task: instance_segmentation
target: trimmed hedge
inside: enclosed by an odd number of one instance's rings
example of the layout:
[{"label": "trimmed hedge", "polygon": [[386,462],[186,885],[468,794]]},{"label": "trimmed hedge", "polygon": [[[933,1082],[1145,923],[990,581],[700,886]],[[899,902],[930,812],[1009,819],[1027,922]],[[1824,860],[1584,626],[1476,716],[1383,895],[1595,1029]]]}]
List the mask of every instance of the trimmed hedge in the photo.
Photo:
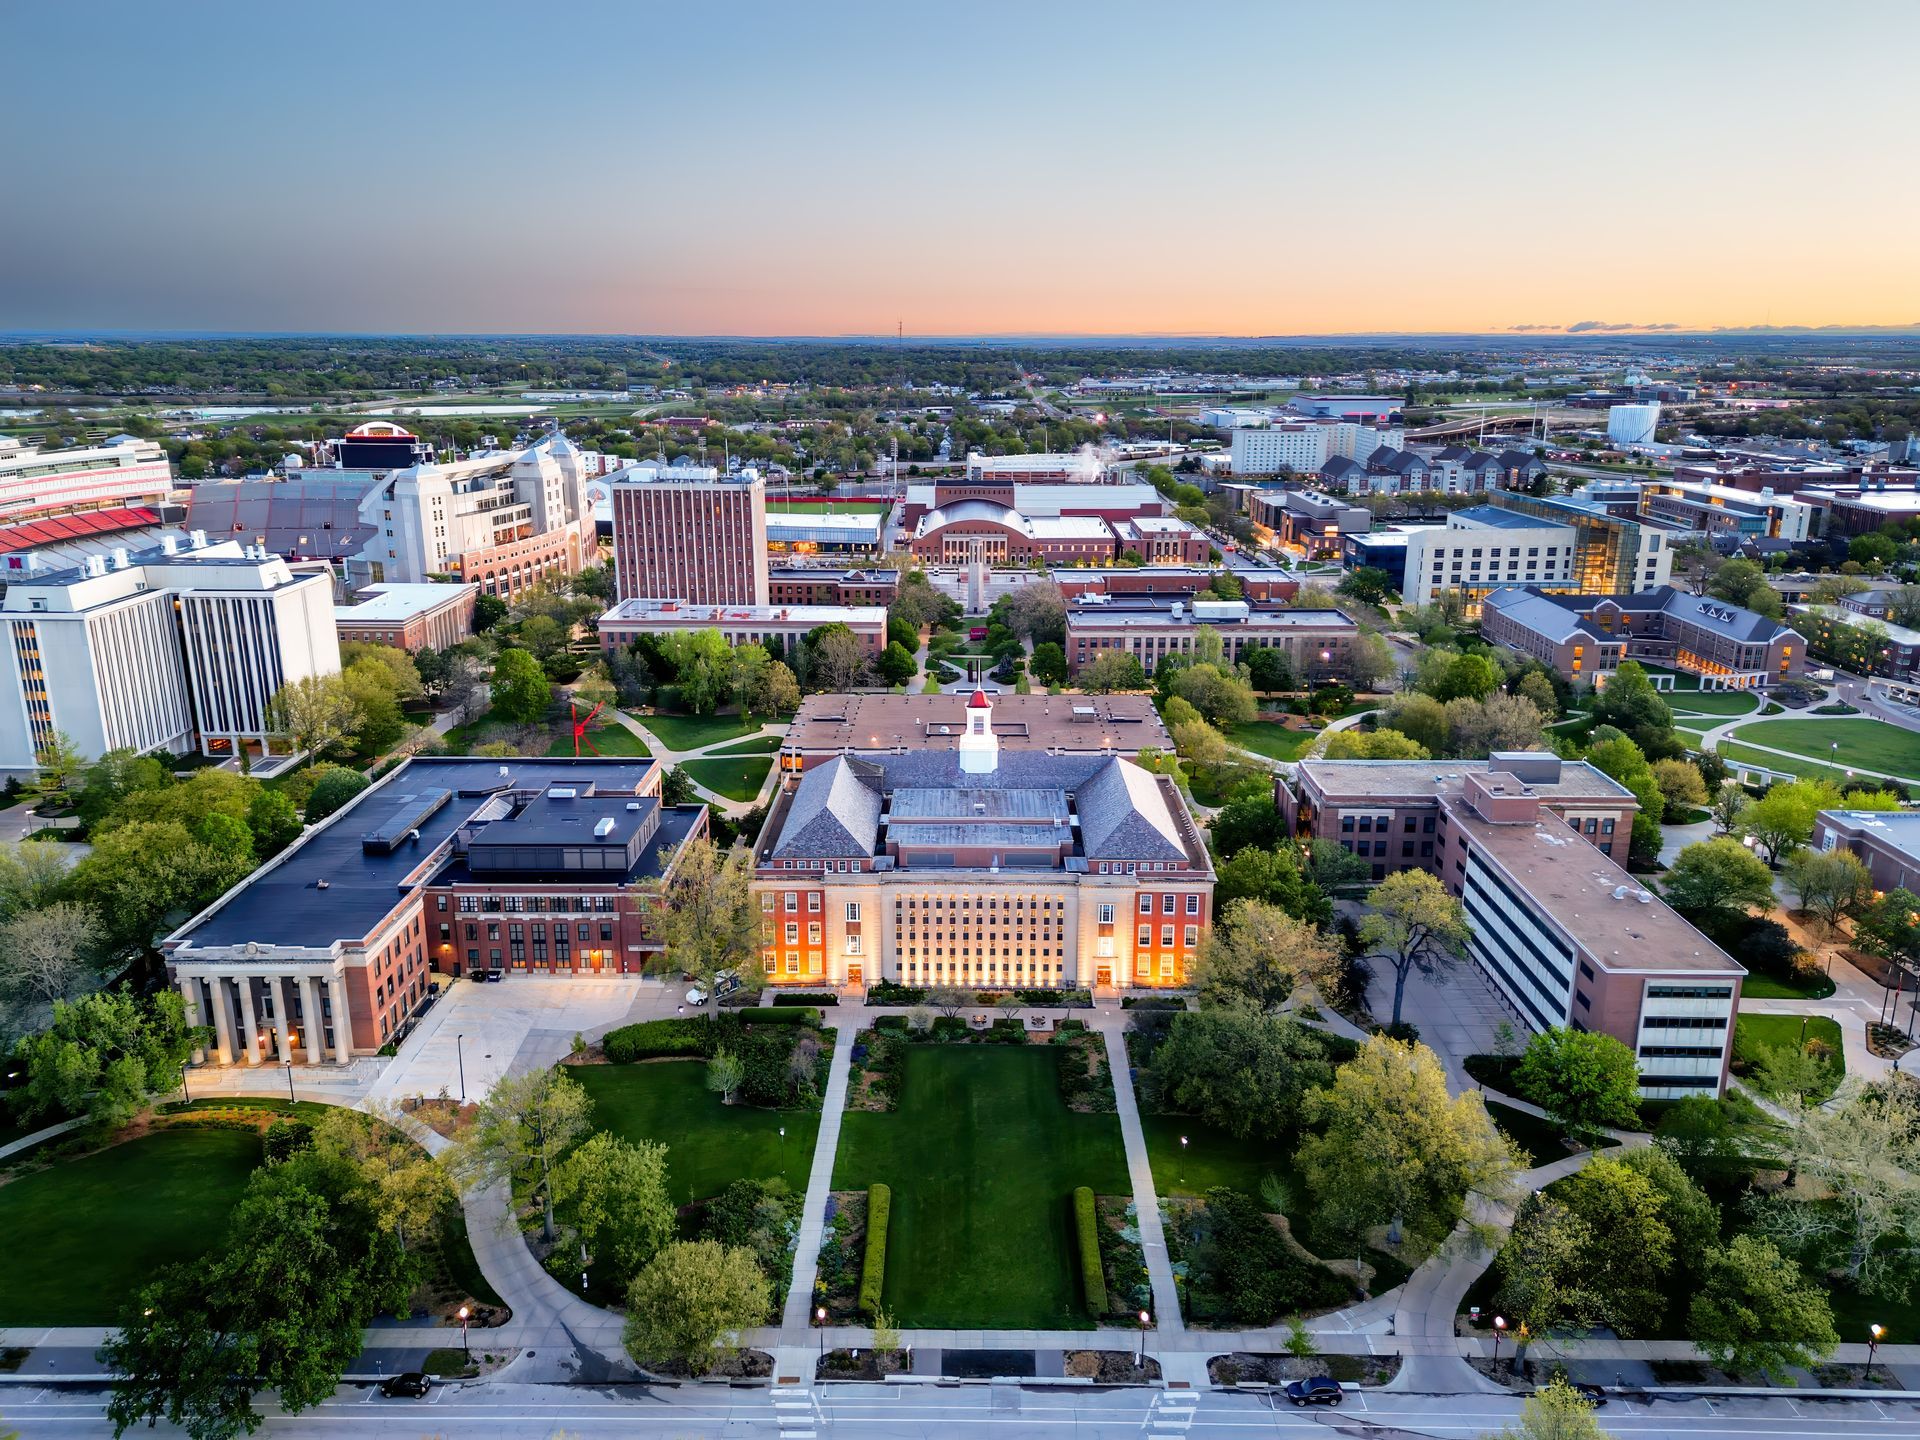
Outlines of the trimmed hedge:
[{"label": "trimmed hedge", "polygon": [[1105,1315],[1108,1308],[1108,1299],[1099,1249],[1098,1220],[1093,1192],[1088,1186],[1080,1186],[1073,1191],[1072,1200],[1085,1302],[1089,1315],[1097,1319]]},{"label": "trimmed hedge", "polygon": [[604,1052],[611,1063],[621,1064],[654,1058],[697,1057],[705,1053],[705,1021],[679,1019],[658,1019],[623,1026],[608,1032],[603,1041]]},{"label": "trimmed hedge", "polygon": [[868,1006],[909,1006],[924,1003],[927,997],[926,988],[903,986],[891,981],[882,979],[873,983],[868,989],[865,1002]]},{"label": "trimmed hedge", "polygon": [[885,1274],[888,1223],[890,1211],[890,1188],[884,1184],[876,1184],[869,1187],[867,1199],[866,1234],[861,1283],[858,1298],[858,1306],[861,1312],[872,1316],[879,1309]]},{"label": "trimmed hedge", "polygon": [[792,992],[777,990],[777,1006],[806,1006],[827,1007],[837,1005],[839,997],[835,992]]},{"label": "trimmed hedge", "polygon": [[740,1012],[741,1021],[749,1026],[783,1024],[794,1025],[819,1026],[821,1019],[819,1010],[811,1006],[783,1005],[756,1007]]}]

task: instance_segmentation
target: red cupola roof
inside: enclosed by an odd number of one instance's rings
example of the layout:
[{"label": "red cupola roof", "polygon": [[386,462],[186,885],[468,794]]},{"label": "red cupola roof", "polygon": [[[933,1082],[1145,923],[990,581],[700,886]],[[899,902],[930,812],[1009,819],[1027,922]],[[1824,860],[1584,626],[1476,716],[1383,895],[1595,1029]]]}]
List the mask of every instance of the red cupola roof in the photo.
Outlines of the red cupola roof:
[{"label": "red cupola roof", "polygon": [[990,703],[983,690],[977,688],[967,704],[967,708],[990,708]]}]

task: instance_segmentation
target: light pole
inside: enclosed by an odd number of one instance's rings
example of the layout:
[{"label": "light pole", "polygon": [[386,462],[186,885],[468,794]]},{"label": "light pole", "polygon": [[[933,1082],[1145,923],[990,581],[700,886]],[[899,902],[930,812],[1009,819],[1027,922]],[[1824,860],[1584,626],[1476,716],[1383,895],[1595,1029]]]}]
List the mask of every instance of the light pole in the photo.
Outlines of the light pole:
[{"label": "light pole", "polygon": [[457,1313],[462,1326],[463,1346],[466,1358],[470,1363],[471,1353],[468,1328],[470,1317],[470,1310],[466,1305],[462,1305]]},{"label": "light pole", "polygon": [[292,1069],[292,1064],[289,1060],[283,1067],[286,1072],[290,1104],[295,1103],[295,1095]]},{"label": "light pole", "polygon": [[1500,1341],[1507,1323],[1504,1317],[1496,1315],[1493,1320],[1495,1332],[1494,1341],[1493,1361],[1497,1368],[1499,1356]]},{"label": "light pole", "polygon": [[818,1306],[815,1310],[815,1319],[820,1331],[820,1353],[822,1362],[824,1362],[825,1348],[825,1327],[827,1312],[824,1306]]},{"label": "light pole", "polygon": [[183,1061],[181,1068],[181,1080],[184,1103],[190,1103],[191,1099],[187,1081],[188,1067]]},{"label": "light pole", "polygon": [[780,1168],[782,1176],[784,1177],[785,1166],[784,1161],[784,1143],[785,1131],[784,1124],[778,1128],[778,1132],[780,1147]]},{"label": "light pole", "polygon": [[456,1038],[457,1063],[459,1076],[460,1092],[460,1098],[463,1104],[466,1100],[464,1076],[463,1033],[457,1033]]},{"label": "light pole", "polygon": [[1181,1168],[1180,1183],[1184,1188],[1184,1170],[1189,1140],[1187,1136],[1183,1134],[1180,1138],[1181,1150]]},{"label": "light pole", "polygon": [[1140,1344],[1139,1355],[1136,1366],[1137,1369],[1144,1369],[1145,1347],[1147,1332],[1151,1319],[1150,1312],[1142,1308],[1138,1314],[1140,1329]]},{"label": "light pole", "polygon": [[1871,1372],[1879,1343],[1885,1332],[1883,1326],[1877,1323],[1872,1323],[1869,1327],[1870,1336],[1869,1347],[1869,1356],[1867,1364],[1865,1378],[1870,1378]]}]

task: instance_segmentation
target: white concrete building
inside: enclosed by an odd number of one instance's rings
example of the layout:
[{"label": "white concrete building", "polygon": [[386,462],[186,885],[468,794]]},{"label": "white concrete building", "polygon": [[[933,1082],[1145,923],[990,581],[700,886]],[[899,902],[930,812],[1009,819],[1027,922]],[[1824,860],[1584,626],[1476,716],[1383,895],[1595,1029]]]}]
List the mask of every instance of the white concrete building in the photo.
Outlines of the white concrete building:
[{"label": "white concrete building", "polygon": [[209,545],[203,531],[187,537],[167,536],[155,550],[93,558],[80,569],[14,578],[0,607],[5,649],[17,681],[0,700],[0,772],[19,775],[34,771],[37,753],[62,733],[89,759],[116,748],[233,755],[242,746],[267,751],[275,738],[267,713],[270,699],[284,684],[340,670],[330,577],[294,574],[283,558],[227,540]]},{"label": "white concrete building", "polygon": [[488,453],[461,460],[419,464],[392,471],[365,493],[358,506],[358,520],[374,530],[353,566],[356,582],[424,583],[443,574],[480,586],[484,593],[509,596],[549,578],[576,573],[597,553],[595,522],[586,487],[589,476],[578,449],[557,431],[522,451]]},{"label": "white concrete building", "polygon": [[1287,469],[1300,474],[1315,474],[1328,459],[1338,456],[1364,465],[1382,448],[1397,450],[1405,448],[1405,428],[1382,421],[1343,419],[1296,420],[1255,428],[1235,428],[1231,433],[1231,455],[1234,474],[1275,474]]},{"label": "white concrete building", "polygon": [[8,436],[0,436],[0,522],[27,516],[149,503],[163,499],[176,487],[165,451],[153,441],[122,435],[103,445],[56,451],[40,451]]}]

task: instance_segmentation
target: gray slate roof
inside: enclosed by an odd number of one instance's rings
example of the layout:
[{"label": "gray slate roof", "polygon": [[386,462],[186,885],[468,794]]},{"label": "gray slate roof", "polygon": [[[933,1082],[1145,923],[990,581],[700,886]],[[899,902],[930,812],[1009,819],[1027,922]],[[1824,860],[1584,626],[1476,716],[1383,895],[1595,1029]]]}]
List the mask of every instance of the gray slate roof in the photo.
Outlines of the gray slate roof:
[{"label": "gray slate roof", "polygon": [[870,786],[858,771],[872,769],[866,763],[839,756],[807,772],[797,788],[773,855],[848,858],[872,855],[877,837],[882,798],[879,790]]}]

